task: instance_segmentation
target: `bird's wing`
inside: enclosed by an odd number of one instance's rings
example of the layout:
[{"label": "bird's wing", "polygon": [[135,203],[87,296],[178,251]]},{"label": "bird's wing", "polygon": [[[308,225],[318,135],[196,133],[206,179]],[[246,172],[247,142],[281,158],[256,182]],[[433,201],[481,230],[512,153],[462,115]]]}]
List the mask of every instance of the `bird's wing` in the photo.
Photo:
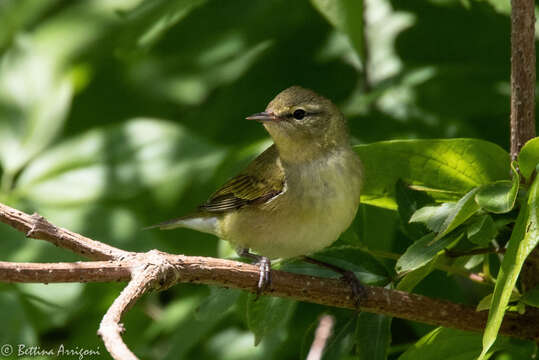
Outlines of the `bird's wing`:
[{"label": "bird's wing", "polygon": [[216,213],[234,210],[250,205],[263,203],[268,201],[282,192],[285,186],[285,179],[284,172],[279,160],[277,149],[272,145],[261,154],[243,171],[235,177],[228,181],[219,189],[203,204],[198,208],[202,211]]}]

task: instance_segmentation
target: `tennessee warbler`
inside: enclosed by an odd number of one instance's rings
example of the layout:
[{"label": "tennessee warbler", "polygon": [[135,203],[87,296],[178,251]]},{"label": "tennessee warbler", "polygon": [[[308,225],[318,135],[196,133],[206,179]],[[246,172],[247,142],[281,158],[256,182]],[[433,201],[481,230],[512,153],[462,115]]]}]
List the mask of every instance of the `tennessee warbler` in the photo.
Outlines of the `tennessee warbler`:
[{"label": "tennessee warbler", "polygon": [[[248,165],[246,169],[228,181],[192,214],[168,221],[154,226],[164,230],[183,227],[213,234],[234,244],[239,255],[256,260],[261,270],[258,286],[260,292],[269,283],[271,266],[269,258],[291,258],[311,254],[332,244],[353,221],[360,201],[360,189],[362,181],[362,167],[359,157],[352,149],[344,116],[332,102],[310,90],[294,86],[281,92],[270,102],[265,111],[251,115],[246,119],[261,122],[275,142]],[[259,255],[252,254],[249,249],[256,251]]]}]

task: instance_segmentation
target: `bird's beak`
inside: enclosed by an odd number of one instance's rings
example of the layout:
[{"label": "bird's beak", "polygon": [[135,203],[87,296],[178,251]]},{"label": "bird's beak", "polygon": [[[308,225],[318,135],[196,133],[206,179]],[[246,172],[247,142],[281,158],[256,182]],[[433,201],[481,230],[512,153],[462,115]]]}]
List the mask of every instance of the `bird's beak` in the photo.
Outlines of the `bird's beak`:
[{"label": "bird's beak", "polygon": [[261,112],[253,114],[245,118],[248,120],[255,120],[259,122],[277,121],[280,119],[274,113],[268,112]]}]

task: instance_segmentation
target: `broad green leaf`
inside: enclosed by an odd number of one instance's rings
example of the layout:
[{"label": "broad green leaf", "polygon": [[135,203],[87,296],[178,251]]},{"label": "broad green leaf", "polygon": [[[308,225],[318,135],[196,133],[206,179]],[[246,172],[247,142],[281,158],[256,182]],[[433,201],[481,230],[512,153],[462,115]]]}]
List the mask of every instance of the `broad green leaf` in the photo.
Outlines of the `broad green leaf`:
[{"label": "broad green leaf", "polygon": [[536,246],[539,240],[538,216],[539,200],[539,179],[536,177],[529,191],[527,203],[522,205],[521,209],[508,244],[497,279],[492,302],[483,339],[483,349],[479,359],[485,359],[488,351],[496,339],[505,311],[524,261],[529,254]]},{"label": "broad green leaf", "polygon": [[175,198],[191,181],[202,176],[211,176],[211,169],[216,167],[223,155],[213,146],[195,136],[180,126],[164,121],[152,119],[134,119],[118,126],[101,128],[73,138],[59,144],[41,155],[24,170],[17,183],[17,194],[23,196],[34,203],[60,206],[83,203],[105,198],[122,199],[128,198],[145,188],[153,192],[165,201]]},{"label": "broad green leaf", "polygon": [[[448,360],[469,360],[477,358],[481,350],[481,334],[477,333],[439,327],[424,336],[397,359],[402,360],[437,360],[441,359]],[[531,358],[535,350],[535,346],[532,342],[513,339],[505,337],[500,337],[488,353],[487,357],[500,350],[507,351],[512,355],[511,359],[517,359],[522,360]]]},{"label": "broad green leaf", "polygon": [[434,233],[431,233],[426,235],[412,244],[399,259],[396,264],[395,269],[397,273],[402,274],[407,273],[427,264],[430,261],[441,251],[454,242],[459,241],[463,233],[450,236],[437,240]]},{"label": "broad green leaf", "polygon": [[473,220],[467,227],[467,236],[470,241],[476,245],[485,246],[496,236],[497,230],[494,222],[491,216],[487,214],[471,219]]},{"label": "broad green leaf", "polygon": [[347,35],[352,45],[363,62],[365,57],[363,47],[364,30],[363,19],[363,0],[311,0],[311,2],[316,9],[336,28]]},{"label": "broad green leaf", "polygon": [[261,296],[257,299],[255,294],[249,294],[247,305],[247,324],[249,328],[255,335],[255,346],[258,345],[264,336],[278,330],[286,325],[297,303],[292,300],[282,298],[267,296]]},{"label": "broad green leaf", "polygon": [[204,301],[198,308],[195,314],[198,321],[205,321],[221,315],[231,308],[237,301],[241,293],[241,291],[234,289],[211,287],[209,296]]},{"label": "broad green leaf", "polygon": [[437,233],[443,231],[443,226],[446,221],[451,215],[455,213],[456,209],[456,203],[445,203],[435,206],[426,206],[419,209],[412,215],[409,221],[412,223],[421,223],[425,224],[428,229],[432,231]]},{"label": "broad green leaf", "polygon": [[438,255],[437,255],[425,265],[415,269],[405,274],[405,275],[398,283],[396,288],[403,291],[410,292],[425,278],[435,269],[435,265]]},{"label": "broad green leaf", "polygon": [[536,287],[524,293],[520,300],[526,304],[529,305],[536,307],[539,307],[539,286]]},{"label": "broad green leaf", "polygon": [[528,141],[522,148],[518,156],[518,162],[520,171],[523,176],[527,179],[529,179],[539,163],[539,136]]},{"label": "broad green leaf", "polygon": [[456,203],[446,203],[436,207],[429,206],[418,210],[412,217],[409,222],[424,222],[428,228],[438,233],[437,234],[434,240],[440,239],[470,218],[479,208],[473,197],[477,192],[479,188],[474,188],[465,195]]},{"label": "broad green leaf", "polygon": [[63,126],[72,99],[72,87],[70,79],[58,71],[55,59],[50,57],[48,53],[39,48],[35,41],[28,37],[20,37],[11,49],[4,53],[0,60],[0,162],[5,171],[4,176],[12,176],[20,170],[27,162],[35,156],[54,140]]},{"label": "broad green leaf", "polygon": [[362,159],[365,169],[365,182],[362,192],[362,202],[383,207],[396,209],[395,194],[395,184],[399,178],[419,189],[424,189],[437,200],[456,200],[475,187],[487,184],[497,180],[507,179],[510,169],[510,160],[507,152],[495,144],[476,139],[445,139],[443,140],[396,140],[356,146],[355,149]]},{"label": "broad green leaf", "polygon": [[388,316],[380,314],[361,312],[358,318],[355,335],[358,355],[359,359],[366,360],[385,360],[387,357],[387,353],[391,340],[391,322],[392,318]]},{"label": "broad green leaf", "polygon": [[513,176],[512,181],[502,180],[491,183],[480,188],[478,192],[475,196],[475,200],[479,206],[487,211],[498,214],[509,212],[513,209],[517,198],[520,182],[520,177],[516,169],[516,164],[511,164],[511,168]]},{"label": "broad green leaf", "polygon": [[423,236],[428,232],[424,225],[420,223],[410,223],[410,220],[413,214],[419,209],[428,204],[434,203],[434,200],[424,192],[411,189],[406,183],[399,179],[396,184],[396,200],[398,207],[398,211],[404,231],[411,239],[417,239]]}]

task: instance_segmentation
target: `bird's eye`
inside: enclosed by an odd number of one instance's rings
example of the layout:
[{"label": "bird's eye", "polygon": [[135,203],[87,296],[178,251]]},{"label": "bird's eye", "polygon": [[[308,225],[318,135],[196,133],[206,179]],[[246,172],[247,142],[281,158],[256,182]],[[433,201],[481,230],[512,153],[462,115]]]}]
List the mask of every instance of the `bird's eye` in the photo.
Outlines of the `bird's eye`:
[{"label": "bird's eye", "polygon": [[300,120],[304,118],[306,114],[305,110],[301,109],[298,109],[293,112],[293,117],[298,120]]}]

